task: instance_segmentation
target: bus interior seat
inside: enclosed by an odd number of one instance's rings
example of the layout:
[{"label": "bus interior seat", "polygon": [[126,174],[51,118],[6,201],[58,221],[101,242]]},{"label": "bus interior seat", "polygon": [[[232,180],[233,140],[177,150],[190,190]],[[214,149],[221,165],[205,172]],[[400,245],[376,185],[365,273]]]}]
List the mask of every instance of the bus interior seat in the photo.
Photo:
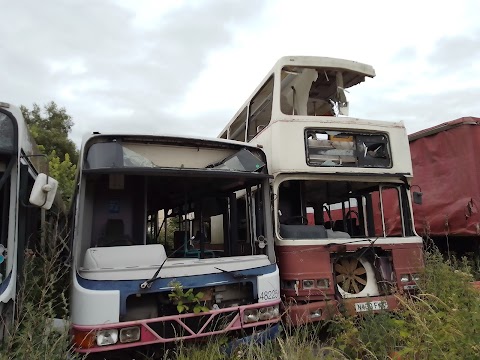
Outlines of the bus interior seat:
[{"label": "bus interior seat", "polygon": [[352,237],[347,232],[341,231],[335,231],[331,229],[326,229],[327,236],[328,238],[345,239],[349,239]]},{"label": "bus interior seat", "polygon": [[344,221],[342,220],[335,220],[332,229],[334,231],[345,231],[344,225]]},{"label": "bus interior seat", "polygon": [[322,239],[327,238],[327,231],[323,225],[312,225],[308,226],[304,225],[292,225],[280,224],[280,234],[283,238],[290,239],[317,239],[321,238]]},{"label": "bus interior seat", "polygon": [[123,220],[119,219],[108,219],[105,226],[105,235],[98,240],[97,247],[117,246],[121,246],[132,245],[132,242],[129,236],[124,233],[124,224]]},{"label": "bus interior seat", "polygon": [[332,230],[334,231],[345,232],[353,236],[355,235],[359,235],[360,233],[360,227],[357,223],[357,219],[355,218],[349,218],[345,221],[343,220],[339,220],[335,221]]}]

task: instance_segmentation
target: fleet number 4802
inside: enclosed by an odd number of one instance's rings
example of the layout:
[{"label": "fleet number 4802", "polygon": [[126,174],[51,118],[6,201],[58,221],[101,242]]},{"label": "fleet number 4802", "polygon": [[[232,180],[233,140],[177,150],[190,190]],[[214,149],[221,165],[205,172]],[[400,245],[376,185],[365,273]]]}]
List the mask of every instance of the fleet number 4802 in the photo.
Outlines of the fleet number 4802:
[{"label": "fleet number 4802", "polygon": [[264,301],[269,300],[273,300],[278,298],[279,297],[279,293],[278,289],[273,289],[275,290],[270,290],[262,291],[259,295],[259,299]]}]

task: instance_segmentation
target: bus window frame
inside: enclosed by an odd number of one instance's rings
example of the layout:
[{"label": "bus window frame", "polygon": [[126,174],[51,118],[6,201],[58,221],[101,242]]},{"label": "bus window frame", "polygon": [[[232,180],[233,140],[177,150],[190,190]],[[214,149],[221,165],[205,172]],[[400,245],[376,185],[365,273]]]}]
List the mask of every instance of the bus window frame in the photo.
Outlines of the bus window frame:
[{"label": "bus window frame", "polygon": [[[391,142],[389,134],[390,133],[378,131],[372,131],[369,133],[365,131],[359,131],[354,129],[336,128],[328,128],[305,127],[304,130],[304,138],[305,160],[306,165],[313,168],[345,168],[368,169],[392,169],[394,160],[392,155]],[[386,144],[388,152],[389,158],[389,166],[385,167],[371,166],[362,166],[358,165],[358,158],[356,166],[330,166],[316,165],[312,164],[309,158],[308,136],[308,132],[312,131],[317,131],[325,133],[330,132],[340,132],[353,135],[353,136],[364,135],[383,135],[386,139]],[[356,143],[356,138],[354,140]]]},{"label": "bus window frame", "polygon": [[[275,75],[273,72],[263,83],[259,90],[253,95],[249,101],[247,109],[247,116],[245,130],[245,143],[250,141],[258,135],[262,130],[258,131],[259,126],[267,127],[271,123],[274,111],[275,86],[276,82],[275,79]],[[267,124],[263,125],[264,124],[259,125],[253,129],[255,133],[253,134],[250,133],[250,125],[251,121],[256,120],[259,115],[268,107],[268,101],[270,101],[270,116]],[[271,92],[256,108],[254,113],[252,113],[252,105],[254,101],[266,88],[270,86],[271,82]]]}]

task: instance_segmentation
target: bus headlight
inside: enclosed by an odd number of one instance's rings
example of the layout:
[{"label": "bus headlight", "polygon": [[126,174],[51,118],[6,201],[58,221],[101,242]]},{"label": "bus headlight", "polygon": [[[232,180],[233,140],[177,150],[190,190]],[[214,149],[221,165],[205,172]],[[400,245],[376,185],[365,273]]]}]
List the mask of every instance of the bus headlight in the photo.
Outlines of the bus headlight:
[{"label": "bus headlight", "polygon": [[279,309],[279,305],[275,305],[274,307],[273,305],[272,315],[273,313],[273,318],[279,317],[280,315]]},{"label": "bus headlight", "polygon": [[318,280],[317,281],[317,287],[321,289],[326,289],[330,288],[329,279],[320,279]]},{"label": "bus headlight", "polygon": [[323,317],[322,316],[322,311],[321,309],[317,309],[310,312],[310,318],[314,319],[319,318]]},{"label": "bus headlight", "polygon": [[279,310],[278,305],[274,305],[276,306],[271,306],[259,309],[258,313],[259,315],[259,320],[267,320],[278,317],[279,315]]},{"label": "bus headlight", "polygon": [[123,328],[120,330],[120,334],[119,338],[121,343],[129,343],[134,342],[140,340],[140,329],[137,325],[133,327]]},{"label": "bus headlight", "polygon": [[310,289],[314,288],[314,284],[315,284],[314,280],[303,280],[302,285],[304,289]]},{"label": "bus headlight", "polygon": [[274,305],[276,306],[270,306],[258,309],[248,309],[244,311],[244,322],[247,323],[268,320],[279,317],[279,305]]},{"label": "bus headlight", "polygon": [[96,333],[96,342],[98,346],[104,346],[116,344],[118,341],[118,330],[116,329],[111,329],[107,330],[101,330]]},{"label": "bus headlight", "polygon": [[248,309],[244,311],[244,322],[246,323],[259,321],[259,314],[257,309]]},{"label": "bus headlight", "polygon": [[420,279],[420,274],[416,273],[411,275],[411,279],[414,281],[419,281]]},{"label": "bus headlight", "polygon": [[403,283],[409,282],[410,280],[410,276],[407,274],[402,274],[400,277],[400,281]]}]

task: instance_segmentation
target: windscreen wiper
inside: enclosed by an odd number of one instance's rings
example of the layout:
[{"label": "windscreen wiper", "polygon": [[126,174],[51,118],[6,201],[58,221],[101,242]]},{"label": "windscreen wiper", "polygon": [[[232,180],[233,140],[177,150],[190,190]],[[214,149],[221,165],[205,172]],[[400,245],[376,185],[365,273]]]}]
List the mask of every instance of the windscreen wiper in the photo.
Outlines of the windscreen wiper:
[{"label": "windscreen wiper", "polygon": [[216,267],[213,268],[216,269],[224,273],[226,273],[230,275],[235,279],[246,279],[250,277],[254,277],[263,274],[245,274],[238,271],[232,271],[226,270]]},{"label": "windscreen wiper", "polygon": [[162,268],[168,259],[180,250],[184,248],[185,244],[181,244],[183,245],[181,246],[175,250],[168,256],[165,259],[162,263],[158,268],[153,276],[149,279],[140,284],[140,288],[143,289],[151,288],[152,284],[155,280],[160,279],[158,276]]}]

